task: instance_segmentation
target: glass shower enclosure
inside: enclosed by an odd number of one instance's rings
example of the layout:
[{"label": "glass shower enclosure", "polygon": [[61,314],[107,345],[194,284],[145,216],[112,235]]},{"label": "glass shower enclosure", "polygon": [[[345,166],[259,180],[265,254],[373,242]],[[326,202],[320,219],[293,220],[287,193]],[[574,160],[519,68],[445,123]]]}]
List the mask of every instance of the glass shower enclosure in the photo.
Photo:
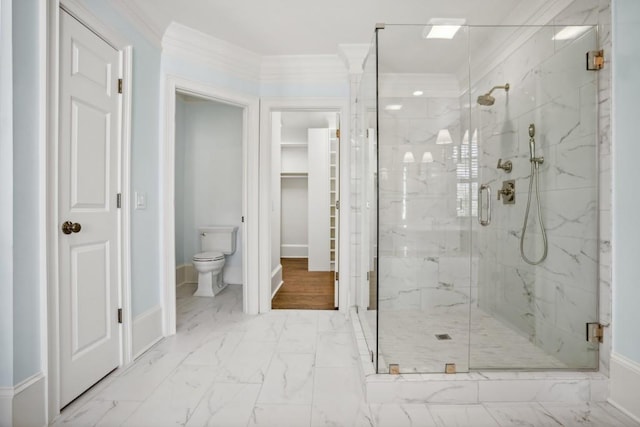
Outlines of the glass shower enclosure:
[{"label": "glass shower enclosure", "polygon": [[356,299],[359,318],[378,373],[449,373],[491,369],[506,370],[597,369],[598,345],[587,338],[588,324],[598,322],[598,229],[597,74],[590,70],[589,53],[598,50],[595,26],[460,26],[450,38],[434,38],[434,25],[385,25],[377,29],[365,65],[357,99],[356,137],[353,142],[353,175],[357,270]]}]

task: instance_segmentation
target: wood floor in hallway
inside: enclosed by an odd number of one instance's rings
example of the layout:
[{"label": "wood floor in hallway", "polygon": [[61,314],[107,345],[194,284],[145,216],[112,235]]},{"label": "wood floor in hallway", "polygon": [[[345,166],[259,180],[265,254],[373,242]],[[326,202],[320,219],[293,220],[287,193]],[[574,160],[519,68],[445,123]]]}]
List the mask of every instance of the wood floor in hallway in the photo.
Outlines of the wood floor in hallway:
[{"label": "wood floor in hallway", "polygon": [[281,262],[283,270],[283,284],[272,301],[272,309],[306,309],[329,310],[334,309],[334,272],[330,271],[326,272],[308,272],[308,259],[302,259],[282,258]]}]

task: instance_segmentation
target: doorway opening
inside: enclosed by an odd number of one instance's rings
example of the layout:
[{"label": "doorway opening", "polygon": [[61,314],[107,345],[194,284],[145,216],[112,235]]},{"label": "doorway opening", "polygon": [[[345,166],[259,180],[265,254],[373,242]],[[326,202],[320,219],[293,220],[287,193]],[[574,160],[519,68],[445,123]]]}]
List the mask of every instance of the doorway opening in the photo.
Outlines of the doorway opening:
[{"label": "doorway opening", "polygon": [[178,92],[176,98],[175,133],[175,241],[176,311],[179,326],[181,313],[193,307],[182,307],[181,301],[192,301],[179,298],[188,295],[208,295],[198,297],[198,305],[203,309],[209,306],[225,292],[241,295],[243,290],[237,291],[245,282],[244,272],[245,254],[243,219],[244,205],[243,192],[244,184],[243,161],[243,127],[244,109],[234,105]]},{"label": "doorway opening", "polygon": [[272,309],[335,309],[338,304],[337,284],[339,237],[339,161],[340,115],[333,111],[271,111],[272,147],[272,256],[280,265],[282,276],[273,295]]}]

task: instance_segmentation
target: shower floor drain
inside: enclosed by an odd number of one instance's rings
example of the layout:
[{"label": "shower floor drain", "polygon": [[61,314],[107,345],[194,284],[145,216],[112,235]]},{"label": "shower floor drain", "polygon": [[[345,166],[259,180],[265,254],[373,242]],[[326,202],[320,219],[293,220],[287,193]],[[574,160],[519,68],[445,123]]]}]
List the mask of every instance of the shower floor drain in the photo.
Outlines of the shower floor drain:
[{"label": "shower floor drain", "polygon": [[436,334],[435,337],[439,340],[450,340],[452,339],[450,335],[448,334]]}]

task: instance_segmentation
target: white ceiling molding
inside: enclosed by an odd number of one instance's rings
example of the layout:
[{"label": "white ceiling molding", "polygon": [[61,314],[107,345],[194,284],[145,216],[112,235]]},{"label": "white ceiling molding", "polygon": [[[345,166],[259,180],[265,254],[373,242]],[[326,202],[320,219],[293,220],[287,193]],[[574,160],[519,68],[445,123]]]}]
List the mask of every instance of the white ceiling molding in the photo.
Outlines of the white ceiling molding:
[{"label": "white ceiling molding", "polygon": [[280,56],[264,56],[261,63],[260,82],[280,82],[284,81],[305,82],[346,82],[348,77],[347,69],[344,63],[338,55],[284,55]]},{"label": "white ceiling molding", "polygon": [[261,59],[260,55],[225,41],[213,37],[173,21],[167,29],[162,40],[163,55],[168,55],[179,58],[183,58],[192,62],[204,64],[213,69],[227,72],[245,79],[253,81],[258,81],[260,74],[260,65]]},{"label": "white ceiling molding", "polygon": [[343,59],[348,69],[350,74],[361,74],[363,70],[364,61],[371,48],[371,44],[340,44],[338,47],[339,56]]},{"label": "white ceiling molding", "polygon": [[131,22],[138,32],[139,32],[156,47],[160,47],[164,30],[164,28],[158,26],[155,22],[148,18],[148,15],[142,10],[135,3],[128,0],[112,0],[111,3],[118,12],[124,17]]}]

